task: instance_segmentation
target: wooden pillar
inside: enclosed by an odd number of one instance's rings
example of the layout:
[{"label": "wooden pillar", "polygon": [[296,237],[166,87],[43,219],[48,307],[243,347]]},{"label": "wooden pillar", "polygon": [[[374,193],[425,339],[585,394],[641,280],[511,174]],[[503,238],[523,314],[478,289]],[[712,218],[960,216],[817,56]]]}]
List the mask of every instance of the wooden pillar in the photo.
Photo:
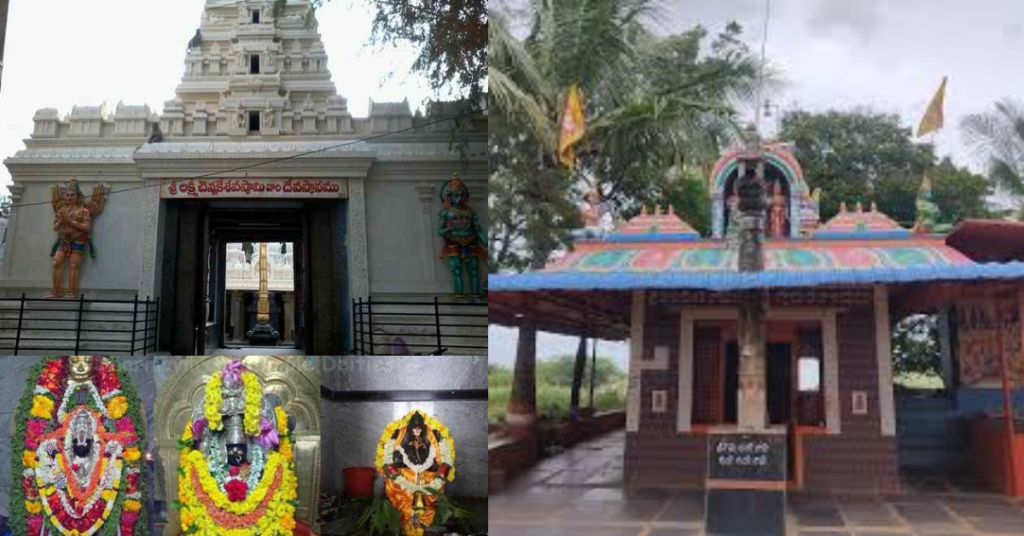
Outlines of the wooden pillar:
[{"label": "wooden pillar", "polygon": [[640,427],[642,388],[641,382],[644,346],[644,330],[646,299],[644,290],[633,290],[630,320],[631,324],[630,341],[630,353],[628,371],[627,409],[626,422],[626,432],[638,432]]},{"label": "wooden pillar", "polygon": [[873,292],[875,323],[877,373],[878,383],[878,409],[880,417],[881,436],[891,437],[896,435],[896,429],[893,390],[893,382],[891,344],[891,335],[888,288],[884,285],[875,285]]},{"label": "wooden pillar", "polygon": [[530,426],[536,421],[536,327],[530,319],[525,318],[519,327],[517,350],[512,388],[507,408],[506,422],[512,426]]}]

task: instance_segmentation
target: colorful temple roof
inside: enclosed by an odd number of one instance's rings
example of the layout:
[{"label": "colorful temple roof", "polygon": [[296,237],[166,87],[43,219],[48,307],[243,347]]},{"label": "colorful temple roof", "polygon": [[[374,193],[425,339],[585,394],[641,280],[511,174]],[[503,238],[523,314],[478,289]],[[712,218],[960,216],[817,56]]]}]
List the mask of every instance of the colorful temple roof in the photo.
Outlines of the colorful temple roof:
[{"label": "colorful temple roof", "polygon": [[699,239],[700,235],[688,224],[675,215],[673,207],[669,206],[666,212],[662,213],[660,207],[655,207],[654,214],[649,214],[645,205],[639,215],[629,220],[626,224],[607,235],[604,240],[611,242],[657,242],[675,240],[687,241]]},{"label": "colorful temple roof", "polygon": [[[992,264],[969,248],[963,250],[968,228],[953,233],[950,237],[910,232],[872,205],[866,210],[858,204],[853,211],[843,206],[839,214],[819,226],[816,195],[810,195],[799,165],[785,147],[775,144],[758,154],[770,166],[775,166],[768,179],[787,193],[772,200],[785,208],[774,211],[774,237],[764,242],[765,266],[762,272],[740,272],[737,267],[738,249],[729,206],[741,151],[730,152],[715,166],[712,175],[712,237],[704,238],[671,210],[642,213],[602,239],[578,241],[573,249],[541,270],[522,274],[490,276],[488,290],[493,293],[547,290],[621,290],[655,288],[695,289],[723,291],[757,288],[968,280],[1024,278],[1024,256]],[[1024,228],[1018,234],[1024,244]]]},{"label": "colorful temple roof", "polygon": [[885,214],[877,210],[876,204],[872,203],[869,210],[863,210],[862,205],[858,203],[855,210],[848,210],[844,202],[840,208],[840,212],[818,229],[814,230],[810,235],[816,238],[864,238],[909,237],[911,233]]}]

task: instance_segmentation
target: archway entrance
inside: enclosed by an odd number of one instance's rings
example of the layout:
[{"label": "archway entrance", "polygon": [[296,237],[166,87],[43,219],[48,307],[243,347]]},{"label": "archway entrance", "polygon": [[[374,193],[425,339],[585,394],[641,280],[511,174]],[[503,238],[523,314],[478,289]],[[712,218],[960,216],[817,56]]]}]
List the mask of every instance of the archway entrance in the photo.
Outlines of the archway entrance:
[{"label": "archway entrance", "polygon": [[[161,335],[163,345],[176,355],[209,355],[249,344],[257,354],[262,349],[268,353],[341,354],[348,336],[348,323],[343,304],[348,303],[346,284],[347,272],[344,242],[344,201],[238,200],[183,200],[167,202],[163,254],[163,303]],[[228,292],[228,260],[236,253],[229,254],[229,244],[254,244],[258,255],[259,243],[287,245],[292,269],[291,302],[278,304],[276,319],[287,338],[269,349],[266,342],[251,344],[237,330],[237,323],[245,324],[239,301],[232,302]]]}]

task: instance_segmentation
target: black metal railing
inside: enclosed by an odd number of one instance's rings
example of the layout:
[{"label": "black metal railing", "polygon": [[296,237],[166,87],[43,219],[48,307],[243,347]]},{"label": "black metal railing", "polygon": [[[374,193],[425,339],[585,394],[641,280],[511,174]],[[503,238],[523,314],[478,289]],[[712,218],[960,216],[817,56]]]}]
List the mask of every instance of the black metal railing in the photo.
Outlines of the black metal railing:
[{"label": "black metal railing", "polygon": [[395,301],[372,298],[353,300],[354,339],[352,352],[357,355],[440,355],[448,353],[487,355],[488,306],[486,302],[442,302],[437,296],[431,301]]},{"label": "black metal railing", "polygon": [[67,353],[74,356],[83,353],[101,353],[119,355],[145,354],[156,350],[159,312],[159,300],[140,300],[137,295],[134,300],[89,300],[84,298],[59,300],[27,298],[23,293],[20,298],[0,298],[0,355],[18,355],[22,353]]}]

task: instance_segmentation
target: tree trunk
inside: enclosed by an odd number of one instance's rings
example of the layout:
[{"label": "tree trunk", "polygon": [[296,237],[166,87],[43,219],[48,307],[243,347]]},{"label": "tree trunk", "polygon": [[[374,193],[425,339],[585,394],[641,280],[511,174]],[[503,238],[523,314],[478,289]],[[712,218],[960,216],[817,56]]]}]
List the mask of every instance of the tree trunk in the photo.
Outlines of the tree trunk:
[{"label": "tree trunk", "polygon": [[536,419],[536,329],[532,322],[524,319],[519,328],[517,351],[512,389],[508,403],[506,421],[513,425],[528,425]]},{"label": "tree trunk", "polygon": [[579,343],[578,350],[576,356],[574,371],[571,389],[570,414],[570,420],[578,420],[580,411],[580,395],[584,373],[585,372],[587,355],[586,356],[587,344],[587,337],[581,337]]}]

